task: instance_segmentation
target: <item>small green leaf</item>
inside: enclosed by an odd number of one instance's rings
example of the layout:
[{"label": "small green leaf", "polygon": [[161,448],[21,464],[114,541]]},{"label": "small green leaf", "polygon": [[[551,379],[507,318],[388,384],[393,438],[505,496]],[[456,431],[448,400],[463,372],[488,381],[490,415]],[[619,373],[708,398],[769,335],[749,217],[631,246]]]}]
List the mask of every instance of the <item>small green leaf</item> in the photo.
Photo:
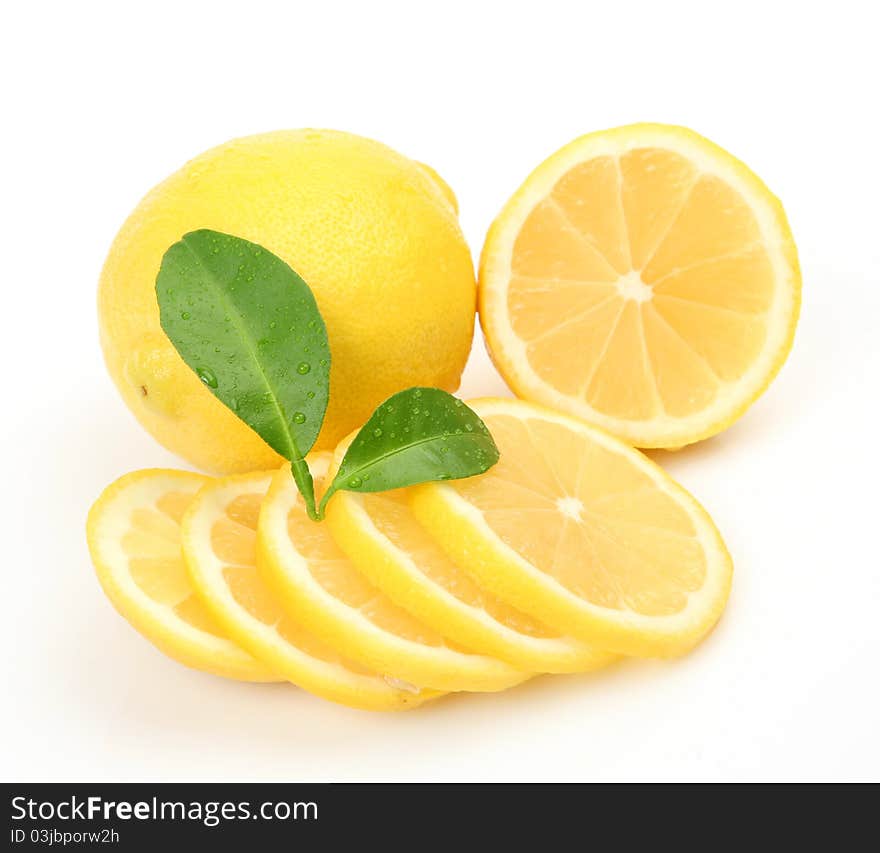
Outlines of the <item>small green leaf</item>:
[{"label": "small green leaf", "polygon": [[498,461],[499,453],[491,434],[477,414],[454,396],[437,388],[417,387],[398,392],[379,406],[351,443],[333,481],[322,499],[318,514],[321,518],[328,499],[337,491],[376,492],[400,488],[423,482],[463,478],[483,473]]},{"label": "small green leaf", "polygon": [[[201,230],[189,233],[166,251],[156,282],[161,326],[185,362],[194,370],[207,388],[281,455],[295,463],[309,452],[320,430],[328,401],[330,358],[326,329],[310,288],[284,261],[254,243],[215,231]],[[306,468],[296,480],[301,489],[308,489]]]}]

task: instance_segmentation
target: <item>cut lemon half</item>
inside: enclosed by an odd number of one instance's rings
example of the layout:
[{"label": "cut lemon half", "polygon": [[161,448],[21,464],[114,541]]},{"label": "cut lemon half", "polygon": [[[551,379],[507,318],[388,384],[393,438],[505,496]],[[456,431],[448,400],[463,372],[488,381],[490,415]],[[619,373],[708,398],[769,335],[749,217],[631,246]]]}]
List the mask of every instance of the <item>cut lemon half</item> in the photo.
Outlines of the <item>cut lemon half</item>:
[{"label": "cut lemon half", "polygon": [[[469,648],[497,657],[523,670],[559,673],[595,670],[617,657],[582,641],[567,636],[504,602],[484,589],[452,561],[417,521],[409,505],[408,488],[380,493],[337,492],[328,504],[326,518],[335,541],[361,572],[393,601],[429,626]],[[333,477],[350,443],[350,438],[342,442],[336,450],[329,478]]]},{"label": "cut lemon half", "polygon": [[495,595],[556,629],[619,653],[643,656],[670,656],[689,650],[710,630],[721,614],[729,592],[732,572],[731,560],[713,521],[689,494],[643,454],[596,427],[536,405],[510,400],[480,400],[468,403],[486,423],[500,451],[500,461],[484,475],[461,480],[420,485],[411,489],[411,504],[417,518],[447,553]]},{"label": "cut lemon half", "polygon": [[677,447],[708,437],[731,425],[768,386],[792,347],[800,300],[800,276],[796,250],[782,205],[746,166],[719,147],[686,128],[654,124],[639,124],[586,135],[568,144],[536,169],[502,210],[489,231],[480,262],[480,318],[492,359],[516,395],[588,420],[641,447]]},{"label": "cut lemon half", "polygon": [[276,681],[281,679],[231,640],[223,628],[202,605],[186,571],[180,547],[180,521],[195,495],[211,479],[197,474],[171,470],[151,469],[133,472],[121,477],[107,488],[91,508],[87,523],[87,540],[99,581],[112,604],[136,629],[169,657],[185,665],[221,676],[248,681]]},{"label": "cut lemon half", "polygon": [[256,567],[256,529],[261,504],[275,472],[258,473],[228,477],[207,484],[199,491],[183,519],[181,530],[183,554],[192,580],[206,606],[232,637],[273,670],[298,686],[329,700],[354,707],[372,710],[395,710],[415,707],[438,694],[409,684],[393,683],[340,655],[336,650],[307,631],[294,619],[284,613],[258,574]]},{"label": "cut lemon half", "polygon": [[[352,659],[391,678],[446,691],[497,691],[521,682],[530,675],[499,660],[466,651],[395,604],[363,575],[336,544],[327,525],[309,520],[287,465],[276,473],[260,512],[257,541],[258,567],[286,611],[302,625]],[[332,456],[326,452],[309,457],[317,492],[321,491]]]}]

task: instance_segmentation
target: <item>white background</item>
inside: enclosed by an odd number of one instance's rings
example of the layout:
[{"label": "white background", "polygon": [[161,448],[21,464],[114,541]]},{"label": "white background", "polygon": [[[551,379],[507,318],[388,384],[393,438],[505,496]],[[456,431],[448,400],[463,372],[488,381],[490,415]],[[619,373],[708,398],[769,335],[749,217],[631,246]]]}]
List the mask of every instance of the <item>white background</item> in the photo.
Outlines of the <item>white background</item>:
[{"label": "white background", "polygon": [[[880,558],[877,441],[880,358],[880,280],[876,22],[868,20],[872,4],[611,2],[458,3],[176,3],[18,3],[3,13],[2,258],[2,548],[2,776],[8,780],[397,780],[880,779]],[[201,150],[235,136],[283,127],[326,126],[370,135],[436,167],[458,194],[463,225],[476,257],[491,219],[532,167],[580,133],[643,119],[691,125],[749,163],[784,201],[800,251],[804,281],[803,314],[791,358],[770,390],[739,423],[720,436],[681,453],[656,455],[710,510],[726,538],[737,566],[731,600],[719,628],[694,654],[674,662],[630,662],[593,676],[544,678],[502,695],[459,696],[406,715],[373,715],[333,706],[290,687],[241,685],[189,671],[167,660],[128,626],[103,597],[90,567],[83,527],[88,506],[108,482],[132,468],[182,465],[152,441],[125,409],[104,371],[97,339],[94,286],[116,228],[147,189]],[[504,392],[477,339],[462,389],[465,394]]]}]

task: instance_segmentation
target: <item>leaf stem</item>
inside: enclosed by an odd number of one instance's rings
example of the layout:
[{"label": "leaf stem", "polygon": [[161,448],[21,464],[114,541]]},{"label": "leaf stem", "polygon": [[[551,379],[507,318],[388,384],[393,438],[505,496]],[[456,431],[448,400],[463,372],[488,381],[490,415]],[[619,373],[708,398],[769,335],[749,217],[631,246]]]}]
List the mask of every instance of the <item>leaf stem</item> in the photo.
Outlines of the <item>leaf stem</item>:
[{"label": "leaf stem", "polygon": [[320,520],[322,516],[316,511],[313,479],[307,463],[303,458],[291,460],[291,469],[294,480],[299,490],[303,497],[308,516],[311,520],[316,521]]},{"label": "leaf stem", "polygon": [[324,494],[317,510],[317,516],[316,520],[320,521],[324,519],[325,513],[325,508],[328,501],[338,489],[335,479],[333,482]]}]

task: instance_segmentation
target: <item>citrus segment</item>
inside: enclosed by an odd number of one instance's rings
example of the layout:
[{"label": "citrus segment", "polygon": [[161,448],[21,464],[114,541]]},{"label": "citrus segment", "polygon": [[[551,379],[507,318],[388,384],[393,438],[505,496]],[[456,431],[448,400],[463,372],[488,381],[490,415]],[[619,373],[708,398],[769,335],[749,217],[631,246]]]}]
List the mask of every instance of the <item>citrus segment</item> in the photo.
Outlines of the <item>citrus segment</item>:
[{"label": "citrus segment", "polygon": [[[467,647],[499,658],[521,669],[542,672],[572,672],[596,669],[611,661],[614,656],[585,643],[566,636],[510,605],[483,589],[440,548],[415,519],[409,505],[408,488],[380,493],[338,492],[327,505],[327,521],[335,541],[361,572],[393,601],[431,627]],[[345,440],[337,449],[330,475],[335,472],[350,442]]]},{"label": "citrus segment", "polygon": [[500,450],[500,461],[484,475],[457,481],[425,484],[411,489],[411,505],[417,518],[456,563],[466,568],[483,587],[552,627],[617,653],[663,657],[684,652],[701,639],[719,618],[729,591],[732,568],[725,546],[710,518],[694,499],[645,456],[601,430],[542,407],[512,400],[480,400],[470,404],[488,426]]},{"label": "citrus segment", "polygon": [[[261,509],[258,530],[258,564],[262,574],[287,612],[298,622],[348,656],[390,677],[446,691],[495,691],[524,681],[530,675],[491,657],[470,653],[397,605],[355,567],[333,539],[327,525],[309,520],[287,466],[277,472]],[[318,492],[324,482],[330,461],[330,453],[309,457]]]},{"label": "citrus segment", "polygon": [[120,478],[108,487],[91,508],[87,524],[88,544],[100,583],[117,610],[142,634],[171,658],[188,666],[230,678],[253,681],[279,680],[270,670],[233,642],[223,628],[202,605],[188,576],[181,552],[179,524],[184,513],[196,494],[211,479],[197,474],[170,470],[153,469],[133,472]]},{"label": "citrus segment", "polygon": [[394,684],[362,666],[341,656],[334,648],[310,633],[283,611],[257,572],[256,563],[256,531],[260,506],[275,472],[258,473],[229,477],[207,484],[196,496],[182,523],[183,551],[189,573],[205,604],[220,624],[244,647],[278,673],[297,685],[324,698],[354,707],[372,710],[395,710],[415,707],[439,694],[412,685]]},{"label": "citrus segment", "polygon": [[800,276],[795,248],[782,206],[752,172],[721,149],[689,130],[661,125],[637,125],[583,136],[552,156],[531,175],[494,222],[484,246],[480,267],[480,317],[492,358],[516,394],[597,423],[640,447],[679,446],[705,438],[728,426],[762,393],[785,360],[793,339],[800,298]]}]

